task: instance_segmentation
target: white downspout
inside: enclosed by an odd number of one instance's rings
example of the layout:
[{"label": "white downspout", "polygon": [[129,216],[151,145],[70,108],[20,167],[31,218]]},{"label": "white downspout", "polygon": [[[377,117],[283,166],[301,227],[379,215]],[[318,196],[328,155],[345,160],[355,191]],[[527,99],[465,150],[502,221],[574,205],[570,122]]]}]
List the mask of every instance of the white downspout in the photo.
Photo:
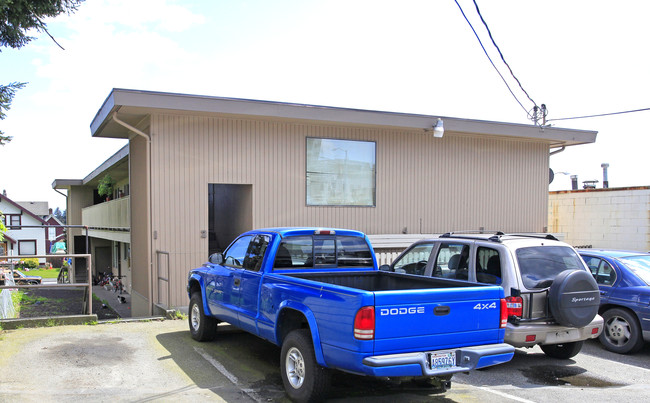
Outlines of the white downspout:
[{"label": "white downspout", "polygon": [[[152,188],[151,167],[151,136],[125,122],[120,120],[117,116],[117,112],[113,112],[112,118],[115,122],[136,134],[146,139],[148,164],[147,180],[149,184],[149,188],[147,194],[147,200],[146,202],[149,209],[149,226],[148,230],[149,234],[149,239],[152,240],[151,232],[152,220],[151,195]],[[154,264],[151,252],[153,248],[149,252],[149,256],[151,260],[149,270],[147,274],[149,278],[149,282],[150,286],[148,294],[149,304],[149,315],[153,315],[154,296],[153,295],[153,273]]]}]

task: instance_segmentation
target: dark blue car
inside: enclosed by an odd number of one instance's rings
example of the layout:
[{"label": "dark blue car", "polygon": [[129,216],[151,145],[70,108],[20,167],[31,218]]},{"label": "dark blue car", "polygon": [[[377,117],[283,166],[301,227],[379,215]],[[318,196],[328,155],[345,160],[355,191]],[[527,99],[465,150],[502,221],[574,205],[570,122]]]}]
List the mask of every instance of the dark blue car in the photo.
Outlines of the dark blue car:
[{"label": "dark blue car", "polygon": [[599,339],[606,349],[623,354],[636,352],[642,348],[645,342],[650,342],[650,253],[609,250],[584,249],[578,251],[591,271],[599,286],[601,296],[599,313],[603,317],[605,324],[604,329]]}]

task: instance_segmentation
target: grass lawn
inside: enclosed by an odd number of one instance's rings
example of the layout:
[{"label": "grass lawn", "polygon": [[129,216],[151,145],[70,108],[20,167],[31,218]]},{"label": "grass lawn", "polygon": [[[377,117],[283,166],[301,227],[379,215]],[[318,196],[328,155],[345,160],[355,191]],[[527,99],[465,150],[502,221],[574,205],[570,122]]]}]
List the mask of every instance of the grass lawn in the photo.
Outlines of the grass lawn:
[{"label": "grass lawn", "polygon": [[60,268],[55,268],[51,269],[33,269],[28,271],[22,270],[17,270],[28,276],[39,276],[43,278],[57,278],[60,270]]}]

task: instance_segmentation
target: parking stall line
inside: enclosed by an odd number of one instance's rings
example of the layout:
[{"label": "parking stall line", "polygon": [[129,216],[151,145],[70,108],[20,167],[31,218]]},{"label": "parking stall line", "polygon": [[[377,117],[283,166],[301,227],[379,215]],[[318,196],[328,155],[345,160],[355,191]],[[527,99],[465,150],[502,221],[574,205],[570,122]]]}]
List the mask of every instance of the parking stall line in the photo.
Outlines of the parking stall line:
[{"label": "parking stall line", "polygon": [[[221,363],[211,356],[201,348],[195,347],[194,348],[195,351],[216,369],[233,384],[238,387],[240,387],[239,383],[238,378],[227,370]],[[257,394],[254,390],[248,389],[244,389],[240,388],[245,394],[258,403],[262,403],[262,400]]]},{"label": "parking stall line", "polygon": [[[474,386],[475,388],[491,393],[498,395],[505,398],[523,403],[536,403],[532,401],[522,398],[516,396],[487,387],[479,386]],[[468,386],[472,386],[474,385],[470,385]]]}]

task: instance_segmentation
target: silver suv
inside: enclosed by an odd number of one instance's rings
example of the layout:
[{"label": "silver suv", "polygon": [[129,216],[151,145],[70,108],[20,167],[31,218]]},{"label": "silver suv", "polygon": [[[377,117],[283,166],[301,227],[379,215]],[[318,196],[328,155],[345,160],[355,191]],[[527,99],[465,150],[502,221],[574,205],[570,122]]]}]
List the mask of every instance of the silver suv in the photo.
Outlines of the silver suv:
[{"label": "silver suv", "polygon": [[503,287],[505,293],[509,319],[505,332],[505,342],[517,347],[530,347],[538,344],[546,355],[556,358],[566,359],[577,355],[586,339],[597,338],[603,329],[603,320],[598,314],[600,297],[597,284],[581,258],[572,247],[550,235],[524,234],[507,234],[497,232],[490,234],[460,233],[447,233],[437,238],[418,241],[405,250],[390,266],[384,265],[380,269],[402,273],[499,285]]}]

